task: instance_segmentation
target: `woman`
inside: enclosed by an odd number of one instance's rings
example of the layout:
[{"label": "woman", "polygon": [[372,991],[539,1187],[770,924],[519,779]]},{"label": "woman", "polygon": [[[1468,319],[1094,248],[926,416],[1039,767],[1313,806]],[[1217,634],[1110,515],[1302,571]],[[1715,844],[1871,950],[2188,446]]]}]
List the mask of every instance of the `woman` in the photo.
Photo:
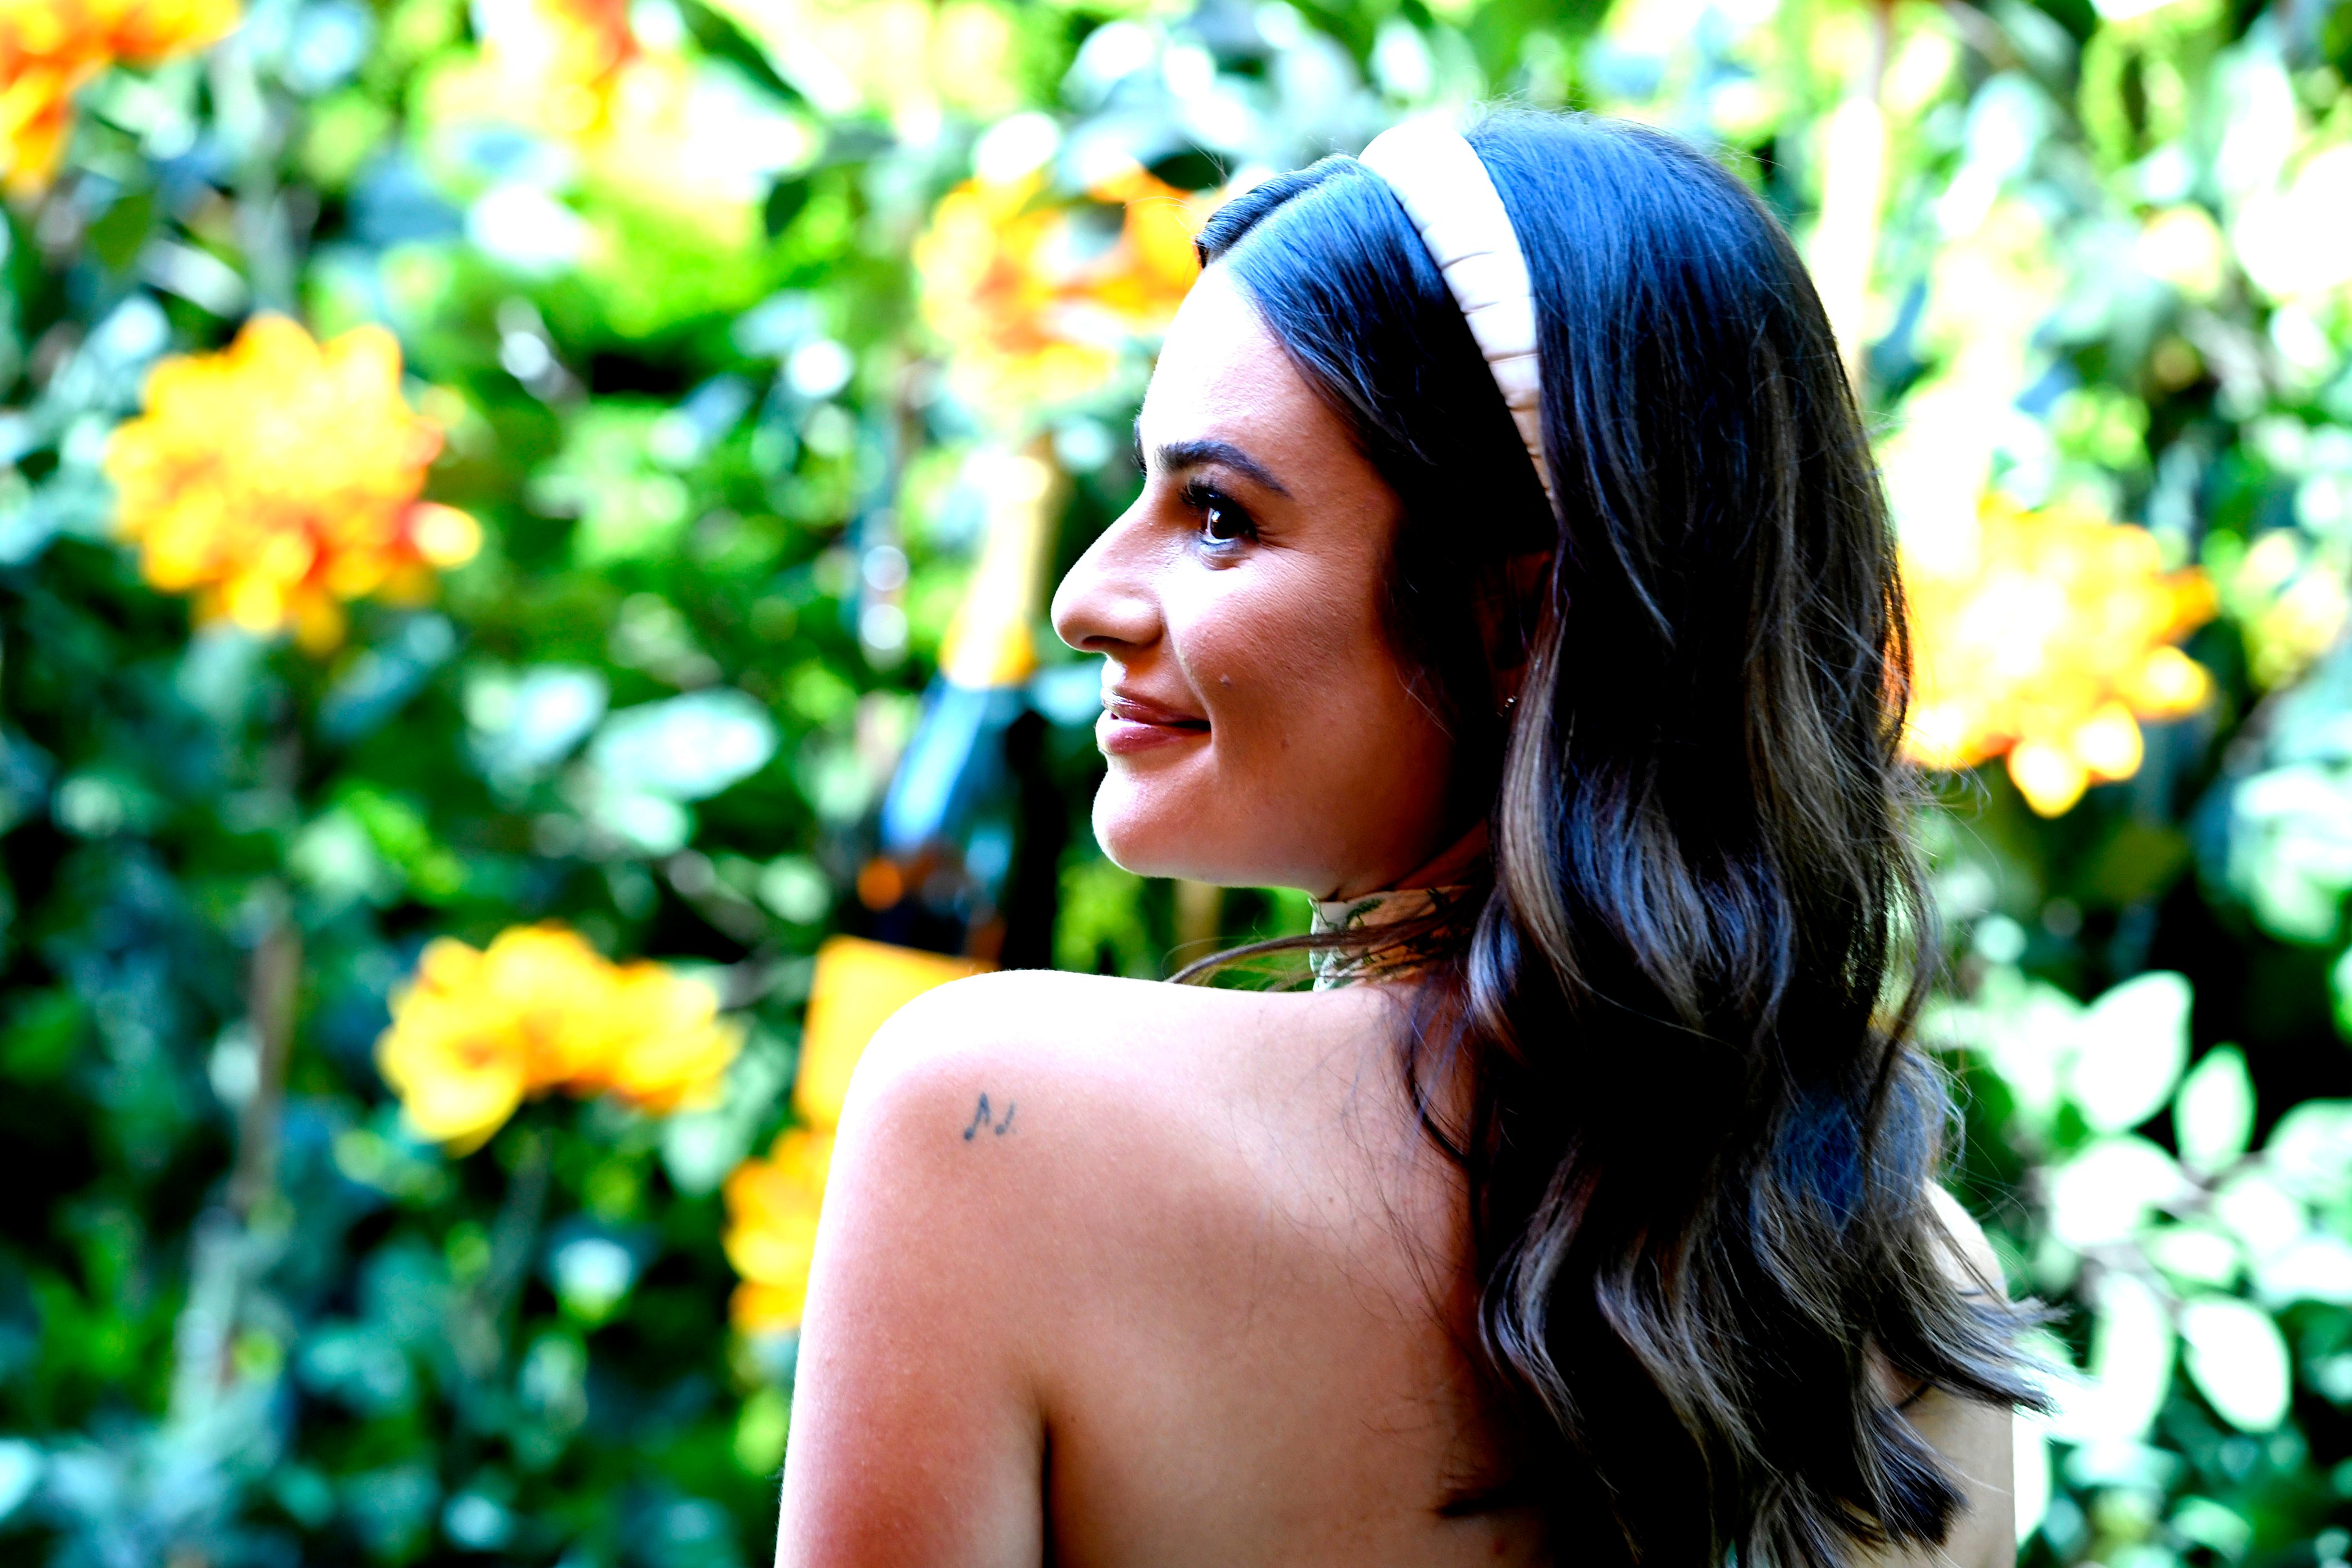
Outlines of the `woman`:
[{"label": "woman", "polygon": [[1310,1564],[1844,1563],[1890,1555],[1985,1568],[2010,1556],[2009,1405],[2023,1398],[1996,1265],[1933,1177],[1949,1106],[1905,1039],[1932,948],[1895,746],[1907,669],[1899,588],[1871,460],[1821,307],[1786,237],[1738,184],[1667,136],[1590,120],[1510,113],[1457,133],[1423,122],[1237,197],[1205,226],[1202,276],[1171,329],[1137,428],[1144,490],[1061,584],[1054,620],[1066,642],[1106,658],[1097,837],[1130,869],[1316,894],[1315,990],[1270,994],[1031,972],[957,984],[908,1006],[870,1047],[843,1124],[806,1312],[779,1552],[783,1564]]}]

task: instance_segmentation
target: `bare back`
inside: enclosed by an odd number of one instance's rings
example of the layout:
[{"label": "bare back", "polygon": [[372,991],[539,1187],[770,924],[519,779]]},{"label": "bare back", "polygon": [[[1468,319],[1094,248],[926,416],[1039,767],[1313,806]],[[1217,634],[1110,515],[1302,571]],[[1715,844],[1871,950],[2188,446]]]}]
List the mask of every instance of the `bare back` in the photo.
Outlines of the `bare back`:
[{"label": "bare back", "polygon": [[[1265,996],[1045,973],[965,981],[917,1003],[877,1039],[845,1120],[812,1287],[787,1471],[780,1563],[1361,1565],[1543,1562],[1535,1520],[1520,1514],[1445,1517],[1444,1503],[1499,1477],[1458,1346],[1470,1306],[1459,1177],[1416,1128],[1402,1091],[1381,987]],[[1952,1558],[1971,1566],[1996,1559],[1990,1544],[1955,1535]],[[1923,1429],[1969,1470],[1992,1468],[1980,1454],[1965,1458],[1922,1417]]]}]

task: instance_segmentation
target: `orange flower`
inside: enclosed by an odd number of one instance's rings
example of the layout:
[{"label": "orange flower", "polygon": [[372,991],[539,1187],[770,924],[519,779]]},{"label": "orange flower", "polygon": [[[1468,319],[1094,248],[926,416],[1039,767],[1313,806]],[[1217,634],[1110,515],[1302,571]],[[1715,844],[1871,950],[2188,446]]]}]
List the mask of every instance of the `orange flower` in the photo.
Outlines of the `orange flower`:
[{"label": "orange flower", "polygon": [[556,47],[568,76],[590,84],[609,81],[641,52],[629,26],[629,0],[533,0],[532,8],[557,40]]},{"label": "orange flower", "polygon": [[461,564],[479,549],[479,529],[467,514],[416,499],[442,440],[437,426],[411,411],[401,394],[399,345],[383,329],[365,325],[320,346],[295,321],[266,314],[250,320],[226,352],[166,359],[148,378],[145,414],[115,430],[104,465],[119,493],[118,531],[141,548],[142,574],[158,590],[194,594],[200,618],[226,617],[259,634],[292,628],[304,647],[321,651],[341,640],[345,602],[370,595],[408,604],[430,597],[434,569]]},{"label": "orange flower", "polygon": [[609,1091],[648,1111],[662,1113],[711,1098],[741,1041],[736,1025],[717,1016],[717,999],[708,988],[649,961],[614,966],[569,928],[551,923],[508,929],[482,951],[446,937],[427,944],[413,981],[394,997],[392,1024],[377,1043],[378,1068],[416,1131],[461,1153],[478,1147],[505,1123],[526,1097],[559,1088],[582,1097]]},{"label": "orange flower", "polygon": [[1108,381],[1127,342],[1163,331],[1198,273],[1191,239],[1219,197],[1179,192],[1137,166],[1097,184],[1091,196],[1123,207],[1120,231],[1111,245],[1089,247],[1078,210],[1045,199],[1042,173],[1007,183],[970,180],[943,196],[914,251],[925,321],[951,348],[954,374],[975,406],[1047,405],[1086,395]]},{"label": "orange flower", "polygon": [[0,182],[12,197],[38,194],[51,179],[71,131],[74,93],[118,60],[147,65],[206,46],[226,34],[238,19],[236,0],[0,0]]},{"label": "orange flower", "polygon": [[781,1134],[767,1159],[746,1160],[728,1179],[721,1193],[729,1216],[723,1247],[741,1279],[730,1302],[730,1315],[738,1329],[753,1333],[784,1332],[798,1328],[805,1300],[808,1276],[834,1142],[833,1132],[795,1127]]},{"label": "orange flower", "polygon": [[627,0],[524,0],[487,9],[483,59],[509,96],[508,108],[556,134],[577,137],[606,127],[624,74],[643,57],[629,24]]},{"label": "orange flower", "polygon": [[2200,570],[2164,571],[2157,541],[2143,529],[2063,508],[2028,515],[1996,504],[1985,510],[1974,548],[1929,557],[1906,549],[1903,570],[1914,646],[1915,683],[1903,747],[1909,759],[1929,768],[1958,769],[2005,752],[2011,775],[2035,812],[2054,816],[2074,805],[2090,783],[2129,778],[2143,760],[2139,720],[2175,717],[2200,707],[2210,691],[2210,677],[2174,643],[2216,612],[2213,587]]},{"label": "orange flower", "polygon": [[1201,270],[1192,242],[1204,220],[1224,199],[1224,193],[1188,193],[1171,186],[1137,164],[1098,183],[1089,194],[1097,202],[1118,202],[1124,206],[1120,240],[1108,259],[1091,273],[1092,299],[1116,314],[1131,331],[1153,335],[1164,330]]},{"label": "orange flower", "polygon": [[580,148],[598,161],[615,151],[636,153],[651,121],[674,110],[686,80],[682,60],[675,52],[649,52],[629,26],[627,0],[493,0],[476,8],[480,47],[446,58],[425,78],[425,119],[445,128],[486,121],[519,125]]}]

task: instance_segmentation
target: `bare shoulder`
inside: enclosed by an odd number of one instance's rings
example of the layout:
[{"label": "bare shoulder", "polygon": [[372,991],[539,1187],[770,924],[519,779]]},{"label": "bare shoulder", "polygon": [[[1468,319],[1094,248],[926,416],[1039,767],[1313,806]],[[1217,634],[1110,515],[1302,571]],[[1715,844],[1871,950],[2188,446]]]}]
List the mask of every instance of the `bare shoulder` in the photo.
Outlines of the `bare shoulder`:
[{"label": "bare shoulder", "polygon": [[1284,1215],[1328,1214],[1337,1193],[1365,1191],[1362,1128],[1378,1124],[1391,1141],[1411,1128],[1386,1100],[1398,1093],[1378,996],[1238,992],[1049,972],[1005,972],[957,982],[918,997],[883,1026],[858,1066],[843,1116],[834,1181],[887,1211],[892,1247],[988,1252],[1013,1262],[991,1289],[1051,1291],[1066,1301],[1111,1258],[1137,1282],[1184,1266],[1189,1239],[1207,1259],[1251,1243],[1250,1228]]},{"label": "bare shoulder", "polygon": [[[1931,1386],[1906,1404],[1904,1414],[1913,1426],[1940,1455],[1965,1492],[1968,1504],[1940,1550],[1880,1553],[1872,1558],[1873,1568],[2005,1568],[2015,1560],[2013,1413],[2006,1407],[1976,1403]],[[1927,1200],[1943,1234],[1943,1262],[1948,1277],[1963,1293],[2006,1295],[2003,1269],[1981,1226],[1945,1188],[1931,1180],[1927,1188]]]},{"label": "bare shoulder", "polygon": [[1254,1102],[1289,1098],[1297,1079],[1333,1070],[1378,1037],[1377,1005],[1369,995],[1260,994],[1046,971],[1013,971],[963,979],[920,995],[891,1018],[868,1047],[853,1080],[843,1124],[950,1123],[959,1142],[1013,1138],[1015,1128],[1064,1142],[1094,1135],[1196,1131]]},{"label": "bare shoulder", "polygon": [[1105,1112],[1118,1108],[1124,1079],[1133,1078],[1113,1027],[1121,1014],[1139,1014],[1154,1001],[1145,984],[1048,972],[994,973],[955,982],[920,995],[894,1015],[869,1043],[856,1069],[843,1111],[835,1180],[906,1190],[929,1206],[960,1205],[975,1220],[1060,1161],[1040,1161],[1042,1152],[1069,1153]]},{"label": "bare shoulder", "polygon": [[871,1041],[855,1074],[837,1134],[813,1259],[801,1345],[778,1561],[789,1564],[859,1562],[1034,1563],[1042,1560],[1045,1414],[1058,1341],[1085,1323],[1088,1303],[1068,1282],[1096,1218],[1075,1206],[1099,1185],[1102,1118],[1083,1102],[1117,1100],[1099,1065],[1110,1053],[1084,1050],[1088,1021],[1117,1010],[1080,976],[1017,973],[982,976],[929,992],[898,1013]]},{"label": "bare shoulder", "polygon": [[1931,1181],[1927,1189],[1929,1204],[1948,1241],[1945,1261],[1950,1276],[1966,1292],[1987,1291],[1998,1295],[2007,1295],[2003,1267],[1979,1223],[1941,1184]]},{"label": "bare shoulder", "polygon": [[[916,1119],[935,1129],[950,1119],[959,1142],[1010,1138],[1017,1126],[1034,1134],[1048,1120],[1046,1100],[1057,1110],[1074,1094],[1113,1102],[1119,1089],[1166,1067],[1170,1019],[1199,1011],[1197,994],[1171,985],[1046,971],[1010,971],[963,979],[921,994],[894,1015],[871,1041],[856,1068],[844,1111],[844,1127],[872,1124],[897,1129]],[[1025,1126],[1017,1107],[1025,1094],[1031,1104]]]},{"label": "bare shoulder", "polygon": [[1250,1092],[1251,1045],[1267,1037],[1266,998],[1151,983],[1037,970],[977,975],[923,994],[894,1016],[869,1044],[852,1081],[841,1124],[835,1181],[896,1190],[944,1219],[953,1208],[962,1229],[1016,1226],[1044,1212],[1068,1222],[1092,1194],[1107,1199],[1148,1155],[1163,1166],[1216,1133],[1222,1116]]},{"label": "bare shoulder", "polygon": [[1104,1057],[1123,1030],[1186,1001],[1186,988],[1155,983],[1044,970],[1016,970],[982,973],[937,987],[916,997],[890,1017],[869,1045],[858,1068],[850,1100],[901,1085],[908,1079],[982,1063]]}]

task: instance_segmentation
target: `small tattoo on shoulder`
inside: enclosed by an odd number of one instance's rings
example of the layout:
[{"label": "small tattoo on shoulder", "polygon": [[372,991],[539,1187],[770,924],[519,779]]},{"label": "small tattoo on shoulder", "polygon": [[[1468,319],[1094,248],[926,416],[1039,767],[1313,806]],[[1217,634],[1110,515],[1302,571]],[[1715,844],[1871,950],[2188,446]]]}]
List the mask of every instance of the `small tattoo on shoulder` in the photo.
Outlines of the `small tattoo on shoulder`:
[{"label": "small tattoo on shoulder", "polygon": [[1012,1131],[1017,1104],[1010,1100],[1005,1102],[1001,1120],[996,1119],[992,1112],[989,1096],[982,1092],[978,1097],[973,1117],[962,1132],[963,1141],[971,1142],[980,1131],[984,1130],[996,1136],[1003,1136]]}]

